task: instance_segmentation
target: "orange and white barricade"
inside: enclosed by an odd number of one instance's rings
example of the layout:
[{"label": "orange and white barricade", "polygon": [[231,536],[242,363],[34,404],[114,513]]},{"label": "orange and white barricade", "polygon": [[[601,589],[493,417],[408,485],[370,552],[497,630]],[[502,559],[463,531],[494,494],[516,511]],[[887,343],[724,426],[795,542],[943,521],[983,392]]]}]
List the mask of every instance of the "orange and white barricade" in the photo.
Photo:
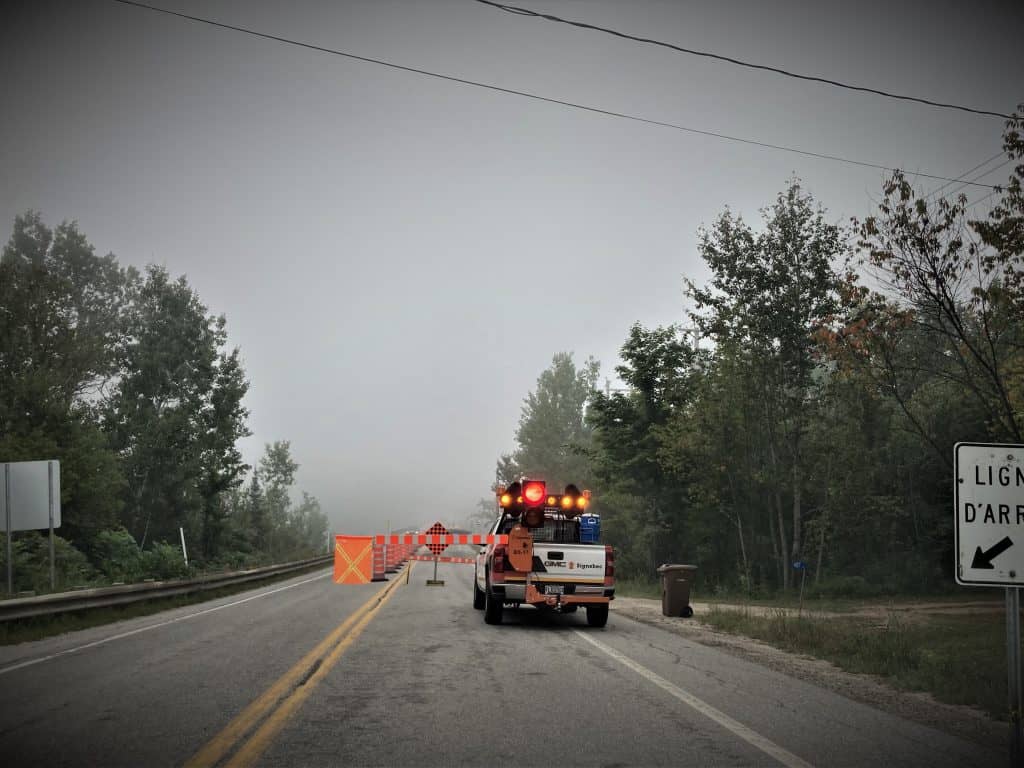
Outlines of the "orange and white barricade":
[{"label": "orange and white barricade", "polygon": [[374,543],[373,547],[372,564],[372,581],[382,581],[386,580],[385,547],[381,544]]},{"label": "orange and white barricade", "polygon": [[336,584],[359,584],[371,582],[373,576],[373,536],[354,536],[336,535],[335,540],[335,553],[333,579]]}]

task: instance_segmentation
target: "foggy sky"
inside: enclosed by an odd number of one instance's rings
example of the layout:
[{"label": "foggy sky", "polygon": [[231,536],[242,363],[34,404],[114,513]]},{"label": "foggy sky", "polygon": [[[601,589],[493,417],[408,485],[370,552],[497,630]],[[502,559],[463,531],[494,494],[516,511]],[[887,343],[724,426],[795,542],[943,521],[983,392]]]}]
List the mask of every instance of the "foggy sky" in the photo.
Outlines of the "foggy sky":
[{"label": "foggy sky", "polygon": [[[73,218],[100,253],[114,252],[124,264],[158,263],[186,277],[212,312],[226,314],[231,344],[240,346],[251,385],[247,399],[253,436],[242,443],[251,463],[269,440],[288,439],[299,464],[298,486],[318,496],[337,530],[355,533],[464,517],[489,490],[498,453],[510,450],[523,399],[557,351],[596,356],[609,377],[631,322],[653,325],[683,321],[682,278],[705,280],[694,234],[728,206],[753,221],[795,173],[838,222],[869,214],[883,173],[591,114],[297,48],[101,0],[4,3],[0,18],[0,236],[6,241],[15,215],[36,208],[50,225]],[[683,125],[954,177],[999,151],[1002,121],[799,82],[552,23],[506,14],[466,0],[258,3],[239,0],[154,0],[156,5],[352,53]],[[1020,3],[921,2],[708,3],[521,0],[520,5],[674,43],[858,84],[1007,112],[1024,99],[1019,43],[1024,19]],[[1006,168],[983,181],[1006,181]]]}]

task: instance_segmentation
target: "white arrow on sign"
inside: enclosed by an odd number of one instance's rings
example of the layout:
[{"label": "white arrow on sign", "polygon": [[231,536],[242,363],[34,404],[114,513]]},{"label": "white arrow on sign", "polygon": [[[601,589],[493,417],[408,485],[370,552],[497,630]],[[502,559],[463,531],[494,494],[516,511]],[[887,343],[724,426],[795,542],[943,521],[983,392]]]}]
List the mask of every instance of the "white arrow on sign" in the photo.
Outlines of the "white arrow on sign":
[{"label": "white arrow on sign", "polygon": [[955,492],[956,580],[960,585],[993,586],[1024,586],[1024,444],[958,443],[955,447]]}]

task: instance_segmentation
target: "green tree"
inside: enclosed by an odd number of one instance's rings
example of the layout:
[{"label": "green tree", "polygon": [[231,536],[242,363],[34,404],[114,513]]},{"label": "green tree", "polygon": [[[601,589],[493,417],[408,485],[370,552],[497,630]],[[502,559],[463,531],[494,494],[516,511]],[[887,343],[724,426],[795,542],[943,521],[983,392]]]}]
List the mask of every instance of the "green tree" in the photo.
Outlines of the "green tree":
[{"label": "green tree", "polygon": [[571,483],[586,485],[589,477],[588,463],[585,453],[591,442],[591,429],[585,421],[585,409],[593,394],[599,371],[599,363],[591,358],[578,370],[574,364],[571,353],[554,354],[551,366],[539,375],[536,388],[526,396],[515,437],[517,446],[511,457],[502,457],[498,465],[498,475],[506,483],[522,475],[543,477],[553,488]]},{"label": "green tree", "polygon": [[[1021,192],[1024,164],[1018,164],[987,221],[970,220],[965,196],[933,201],[917,193],[902,173],[896,172],[885,184],[878,213],[859,223],[859,259],[854,266],[870,269],[881,281],[887,293],[866,289],[852,268],[847,277],[845,312],[833,337],[849,351],[847,362],[863,364],[898,402],[909,420],[948,464],[953,446],[938,442],[911,405],[912,395],[921,382],[935,376],[958,384],[984,410],[993,440],[1024,441],[1024,239],[1024,197]],[[1008,122],[1003,144],[1009,158],[1019,160],[1024,152],[1020,117]]]},{"label": "green tree", "polygon": [[687,537],[694,542],[696,560],[701,563],[703,580],[722,584],[738,584],[748,591],[766,578],[754,568],[765,561],[775,539],[764,536],[757,525],[772,516],[763,514],[767,486],[763,475],[765,438],[757,392],[746,355],[735,342],[725,341],[711,353],[703,353],[697,365],[698,373],[691,377],[693,393],[689,402],[674,410],[661,430],[658,457],[669,480],[687,489]]},{"label": "green tree", "polygon": [[265,498],[260,483],[258,470],[254,470],[247,489],[245,507],[248,514],[247,519],[250,529],[250,538],[253,548],[259,551],[264,551],[269,540],[269,530]]},{"label": "green tree", "polygon": [[621,566],[625,575],[649,578],[658,564],[668,559],[676,560],[688,553],[692,542],[686,539],[686,489],[674,471],[667,471],[660,455],[666,435],[665,430],[674,412],[685,406],[690,395],[689,378],[694,360],[694,351],[684,340],[679,329],[673,326],[648,330],[635,323],[621,350],[622,363],[615,370],[627,387],[625,392],[595,393],[588,415],[588,421],[594,429],[594,445],[590,455],[598,492],[595,508],[604,515],[603,527],[607,540],[622,551]]},{"label": "green tree", "polygon": [[264,453],[259,462],[259,472],[263,485],[263,502],[267,533],[267,550],[272,556],[276,557],[295,543],[289,537],[288,524],[291,507],[290,490],[294,483],[295,474],[300,466],[291,458],[290,441],[276,441],[271,444],[266,444]]},{"label": "green tree", "polygon": [[242,400],[249,387],[241,366],[238,348],[229,353],[219,352],[213,378],[212,391],[201,413],[199,442],[201,474],[199,484],[203,504],[202,531],[204,553],[210,557],[215,557],[219,551],[228,513],[224,495],[239,486],[243,474],[247,468],[236,445],[239,438],[250,434],[246,424],[248,412],[242,405]]},{"label": "green tree", "polygon": [[80,545],[87,543],[98,530],[116,522],[124,480],[115,456],[96,424],[93,404],[117,371],[116,348],[125,335],[121,319],[130,272],[121,269],[113,255],[99,257],[74,223],[65,222],[52,231],[37,213],[31,211],[15,219],[13,232],[0,258],[0,454],[7,460],[59,459],[62,466],[62,533]]},{"label": "green tree", "polygon": [[319,500],[303,491],[301,501],[290,516],[290,525],[294,533],[294,537],[298,543],[299,556],[321,552],[324,548],[329,525],[328,517],[323,513]]},{"label": "green tree", "polygon": [[[814,391],[815,334],[837,311],[839,281],[832,264],[844,248],[839,228],[827,222],[823,211],[794,180],[769,209],[762,210],[764,229],[756,234],[742,219],[726,211],[711,229],[700,232],[700,253],[713,274],[709,289],[688,283],[688,293],[698,307],[693,319],[719,343],[729,340],[739,343],[748,354],[751,374],[758,381],[766,431],[770,476],[774,479],[772,491],[778,528],[778,557],[785,587],[789,585],[790,571],[786,564],[802,556],[804,485],[807,471],[803,440],[809,423],[815,418],[817,397]],[[790,538],[782,508],[787,497],[791,505]]]},{"label": "green tree", "polygon": [[226,352],[225,318],[210,315],[184,277],[172,280],[165,269],[150,266],[144,279],[135,280],[127,309],[128,339],[120,348],[121,375],[104,405],[104,421],[114,447],[120,452],[128,481],[126,524],[138,533],[142,546],[148,540],[173,539],[178,526],[185,526],[191,539],[201,541],[205,556],[215,556],[222,528],[221,494],[240,482],[244,468],[234,443],[248,433],[245,424],[246,411],[240,404],[247,387],[236,351]]}]

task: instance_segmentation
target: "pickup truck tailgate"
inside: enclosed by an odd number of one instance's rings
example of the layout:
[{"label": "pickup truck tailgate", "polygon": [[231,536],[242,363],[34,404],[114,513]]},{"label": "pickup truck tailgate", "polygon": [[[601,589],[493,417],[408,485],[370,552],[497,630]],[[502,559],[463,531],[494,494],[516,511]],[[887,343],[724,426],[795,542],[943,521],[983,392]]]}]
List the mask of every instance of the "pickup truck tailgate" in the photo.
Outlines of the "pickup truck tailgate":
[{"label": "pickup truck tailgate", "polygon": [[533,548],[535,569],[531,579],[538,582],[552,581],[557,582],[591,582],[599,584],[603,583],[605,570],[605,558],[606,554],[604,545],[574,544],[552,544],[535,542]]}]

